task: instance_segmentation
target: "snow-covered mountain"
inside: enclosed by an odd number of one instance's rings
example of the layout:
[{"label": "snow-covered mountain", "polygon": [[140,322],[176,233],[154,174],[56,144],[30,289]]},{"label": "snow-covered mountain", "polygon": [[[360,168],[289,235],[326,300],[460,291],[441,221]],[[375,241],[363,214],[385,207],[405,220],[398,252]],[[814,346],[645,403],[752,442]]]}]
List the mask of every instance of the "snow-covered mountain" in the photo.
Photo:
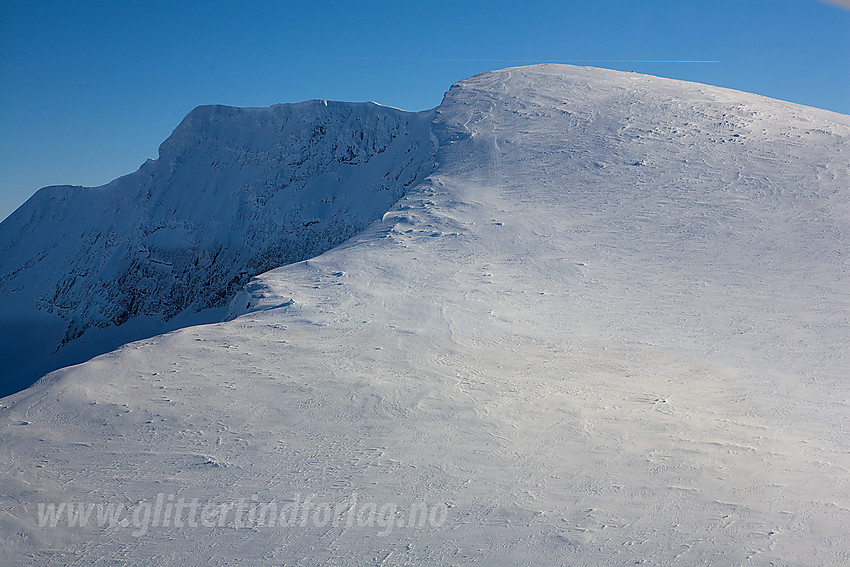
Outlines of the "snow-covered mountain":
[{"label": "snow-covered mountain", "polygon": [[371,104],[314,101],[257,109],[209,106],[194,109],[160,147],[158,160],[149,160],[136,172],[98,188],[45,187],[0,225],[0,327],[9,338],[2,350],[3,395],[25,387],[50,370],[105,352],[123,343],[191,323],[218,321],[229,300],[253,275],[319,254],[347,239],[378,218],[410,187],[431,172],[433,155],[429,126],[432,113],[410,113]]},{"label": "snow-covered mountain", "polygon": [[[486,73],[453,85],[419,139],[436,141],[433,170],[365,231],[324,254],[261,274],[231,300],[229,322],[191,327],[131,344],[78,366],[58,371],[0,403],[0,555],[9,564],[544,565],[845,565],[850,544],[850,308],[846,251],[850,248],[850,117],[714,87],[599,69],[544,65]],[[93,510],[85,526],[70,522],[70,510]],[[198,509],[226,511],[199,519]]]}]

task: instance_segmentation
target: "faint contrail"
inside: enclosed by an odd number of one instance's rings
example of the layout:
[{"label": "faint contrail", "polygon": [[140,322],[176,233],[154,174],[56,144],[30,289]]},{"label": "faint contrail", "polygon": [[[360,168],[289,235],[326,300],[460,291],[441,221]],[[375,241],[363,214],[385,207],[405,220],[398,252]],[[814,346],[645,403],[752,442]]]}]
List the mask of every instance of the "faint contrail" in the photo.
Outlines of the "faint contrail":
[{"label": "faint contrail", "polygon": [[410,62],[497,62],[520,63],[635,63],[721,63],[717,60],[634,60],[568,59],[564,60],[546,59],[505,59],[483,58],[403,58],[381,57],[340,57],[338,58],[329,58],[334,60],[363,61],[387,61]]}]

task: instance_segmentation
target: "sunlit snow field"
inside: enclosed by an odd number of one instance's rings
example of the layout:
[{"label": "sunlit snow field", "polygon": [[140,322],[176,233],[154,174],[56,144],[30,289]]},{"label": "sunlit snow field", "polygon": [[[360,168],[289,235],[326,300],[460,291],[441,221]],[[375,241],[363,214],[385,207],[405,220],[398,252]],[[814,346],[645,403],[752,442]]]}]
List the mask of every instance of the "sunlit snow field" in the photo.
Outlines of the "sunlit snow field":
[{"label": "sunlit snow field", "polygon": [[[182,564],[371,565],[844,565],[850,561],[850,336],[847,252],[850,246],[850,120],[847,116],[714,87],[600,69],[545,65],[485,73],[452,86],[433,116],[434,170],[363,232],[320,256],[261,274],[229,302],[227,322],[192,327],[133,343],[78,366],[56,371],[25,391],[0,401],[0,563],[44,565]],[[158,498],[244,506],[245,517],[210,526],[142,521]],[[39,503],[113,504],[124,513],[111,525],[41,525]],[[280,508],[294,501],[308,511],[295,522],[261,522],[248,511],[275,502]],[[409,511],[420,505],[432,516],[411,526]],[[355,514],[322,521],[325,505]]]}]

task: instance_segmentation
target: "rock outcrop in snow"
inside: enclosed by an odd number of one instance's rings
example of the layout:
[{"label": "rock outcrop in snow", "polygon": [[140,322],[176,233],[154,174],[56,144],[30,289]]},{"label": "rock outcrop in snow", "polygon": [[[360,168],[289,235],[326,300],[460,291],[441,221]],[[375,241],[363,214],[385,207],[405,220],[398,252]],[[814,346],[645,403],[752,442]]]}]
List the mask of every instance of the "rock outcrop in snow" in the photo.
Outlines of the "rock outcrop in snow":
[{"label": "rock outcrop in snow", "polygon": [[[347,239],[379,217],[411,187],[432,171],[431,113],[409,113],[369,103],[355,104],[326,101],[312,101],[264,108],[200,107],[191,112],[161,146],[158,159],[146,162],[138,171],[97,188],[63,186],[43,188],[0,225],[0,329],[8,329],[13,342],[4,347],[3,375],[26,373],[22,369],[31,358],[45,358],[93,328],[113,328],[91,341],[85,355],[97,354],[99,338],[120,337],[119,344],[191,322],[216,320],[229,300],[253,275],[321,253]],[[41,366],[16,379],[23,387],[51,368]],[[70,362],[64,352],[52,357],[57,365]],[[5,383],[0,393],[11,392]],[[118,345],[106,340],[107,349]]]}]

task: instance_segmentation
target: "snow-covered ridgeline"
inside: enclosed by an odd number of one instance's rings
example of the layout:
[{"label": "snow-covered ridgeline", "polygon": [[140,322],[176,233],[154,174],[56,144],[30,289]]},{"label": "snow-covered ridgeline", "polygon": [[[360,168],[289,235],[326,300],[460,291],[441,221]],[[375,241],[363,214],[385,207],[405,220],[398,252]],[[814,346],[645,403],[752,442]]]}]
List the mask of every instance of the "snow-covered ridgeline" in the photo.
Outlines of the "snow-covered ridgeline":
[{"label": "snow-covered ridgeline", "polygon": [[[313,101],[263,108],[200,107],[192,111],[161,146],[158,160],[148,160],[138,171],[98,188],[62,186],[43,188],[0,225],[0,328],[9,331],[12,341],[4,347],[3,375],[14,376],[33,358],[45,358],[62,345],[72,344],[89,329],[129,325],[120,331],[100,332],[84,356],[96,355],[98,338],[122,335],[119,343],[166,330],[169,321],[215,320],[235,292],[255,274],[321,253],[355,234],[386,211],[411,186],[431,172],[433,151],[429,127],[432,113],[410,113],[373,104]],[[50,369],[42,367],[15,381],[31,382],[69,359],[59,355]]]},{"label": "snow-covered ridgeline", "polygon": [[[322,255],[259,275],[232,304],[246,314],[226,323],[193,327],[135,343],[73,368],[61,370],[0,403],[0,556],[15,564],[59,565],[104,563],[225,565],[233,563],[463,565],[846,565],[850,520],[850,383],[846,250],[850,249],[850,117],[718,88],[613,71],[562,66],[536,66],[488,73],[460,82],[447,94],[432,123],[437,145],[435,170],[365,231]],[[311,516],[294,525],[282,512],[273,525],[250,514],[212,526],[156,522],[140,513],[167,499],[176,502],[290,506],[312,497]],[[386,523],[323,521],[314,504],[348,505],[356,501],[402,512],[421,502],[446,511],[444,522],[414,526],[405,513],[380,515]],[[38,503],[116,505],[127,522],[108,525],[40,522]]]}]

